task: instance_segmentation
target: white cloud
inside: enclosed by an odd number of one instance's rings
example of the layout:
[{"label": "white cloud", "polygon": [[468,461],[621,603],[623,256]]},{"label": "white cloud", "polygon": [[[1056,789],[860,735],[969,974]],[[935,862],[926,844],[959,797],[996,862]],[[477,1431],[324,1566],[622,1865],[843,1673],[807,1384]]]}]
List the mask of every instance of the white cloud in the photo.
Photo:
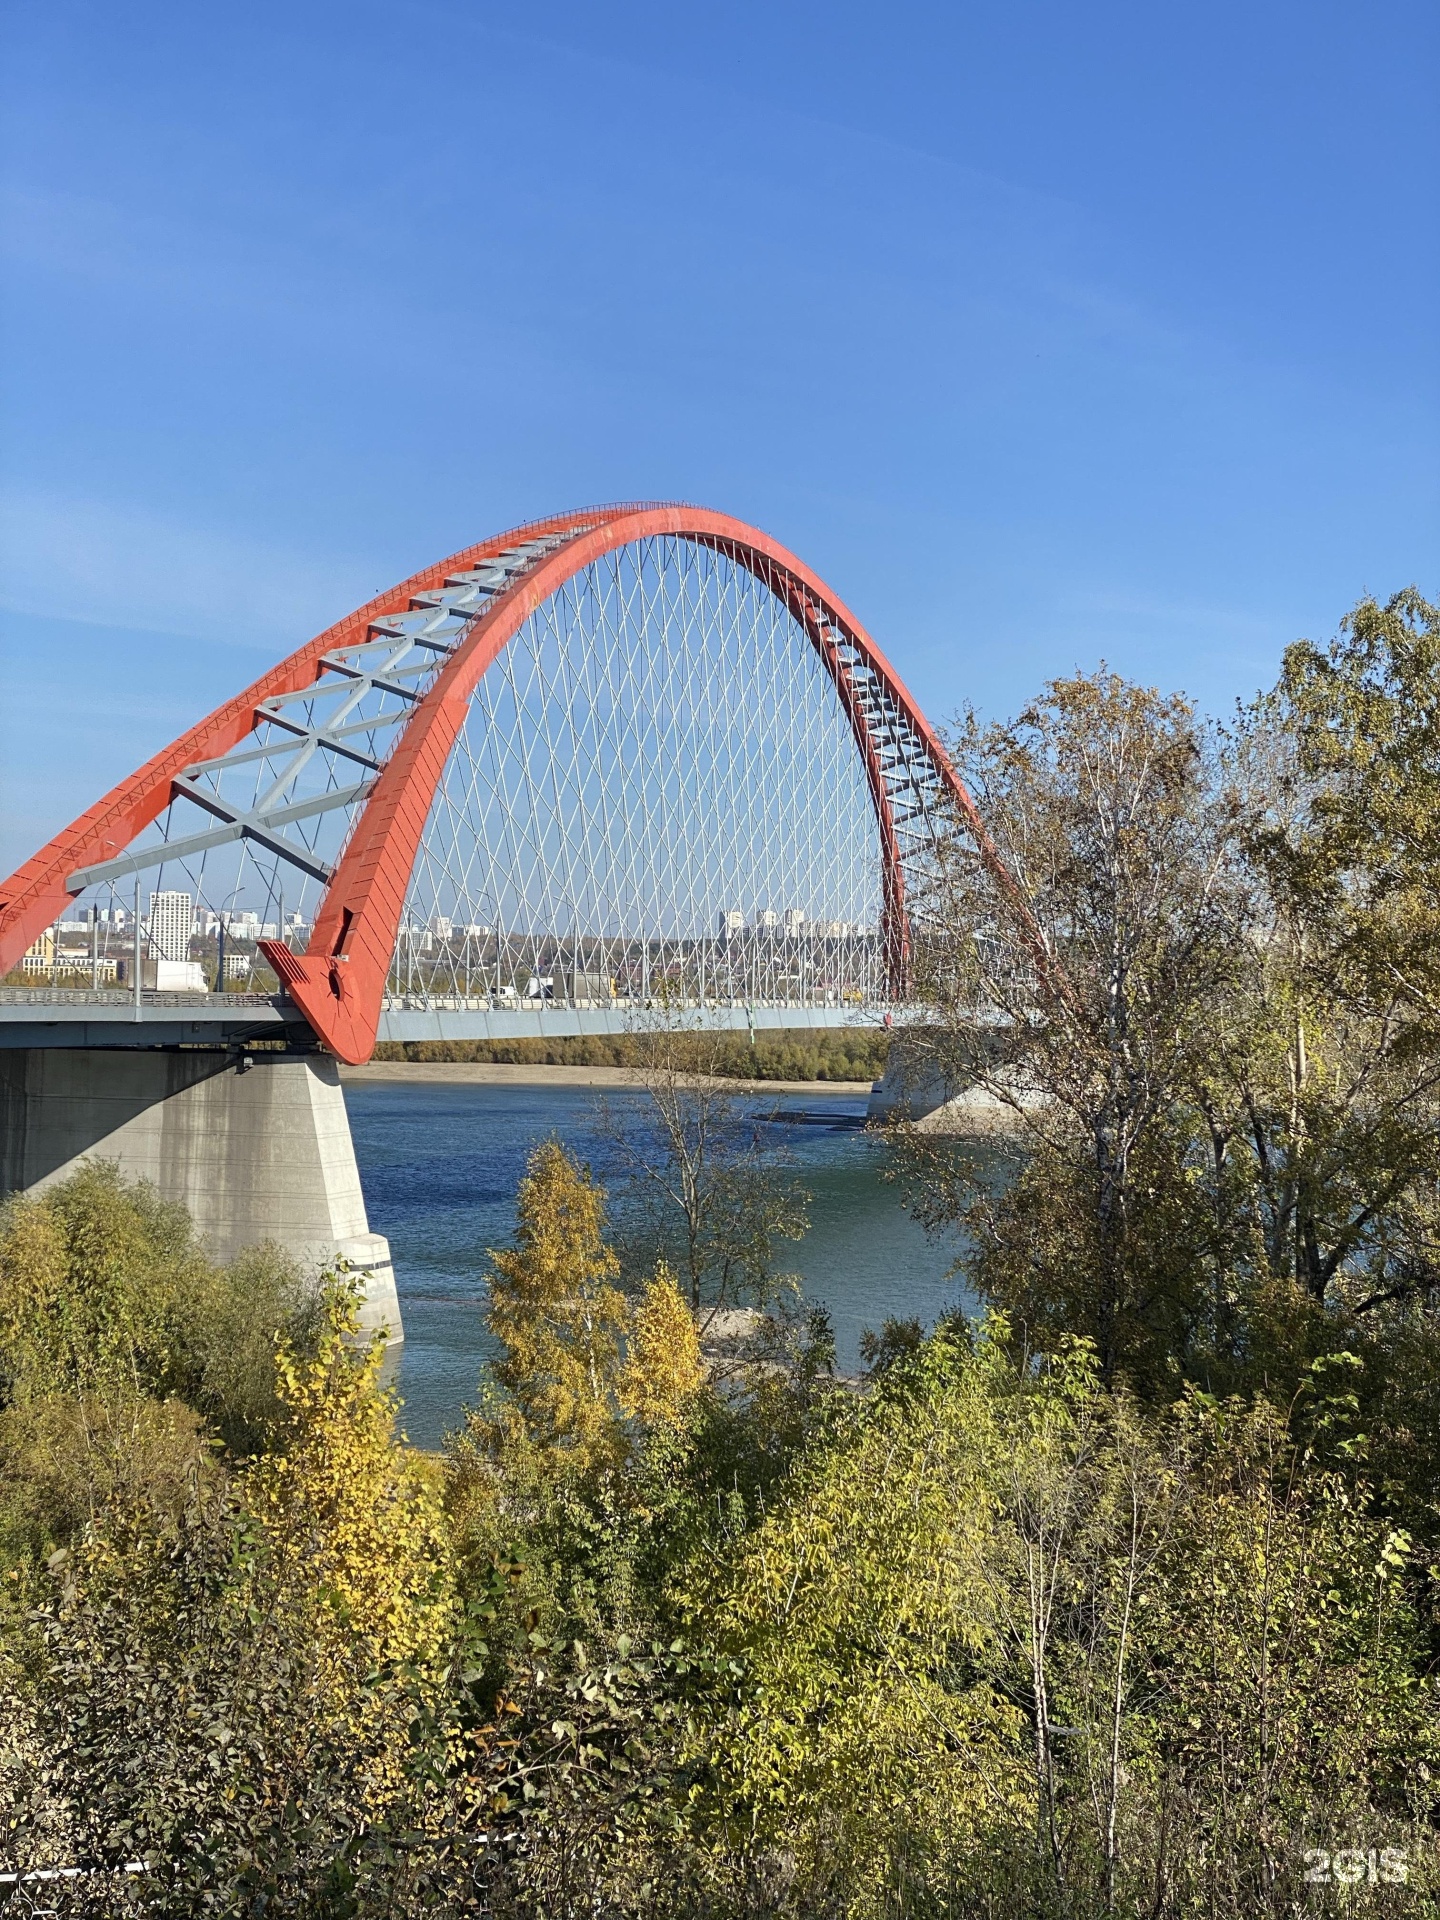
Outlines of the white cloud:
[{"label": "white cloud", "polygon": [[37,491],[0,493],[0,605],[13,613],[50,616],[92,624],[180,635],[205,643],[262,647],[277,656],[299,645],[369,596],[374,586],[362,566],[333,559],[317,559],[277,544],[197,526],[145,509]]}]

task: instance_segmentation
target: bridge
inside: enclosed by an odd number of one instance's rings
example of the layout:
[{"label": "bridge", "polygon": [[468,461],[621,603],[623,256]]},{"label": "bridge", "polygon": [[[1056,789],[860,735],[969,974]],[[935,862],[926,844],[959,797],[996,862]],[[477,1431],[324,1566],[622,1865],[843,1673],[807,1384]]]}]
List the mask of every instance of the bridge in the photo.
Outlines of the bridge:
[{"label": "bridge", "polygon": [[889,661],[838,596],[796,556],[763,531],[711,510],[673,503],[630,503],[569,513],[509,530],[422,570],[317,635],[102,797],[0,886],[0,1178],[7,1190],[37,1191],[89,1152],[114,1157],[188,1203],[219,1253],[269,1232],[317,1260],[340,1252],[370,1272],[375,1317],[399,1333],[387,1248],[366,1226],[336,1067],[368,1060],[379,1040],[472,1040],[624,1030],[640,1020],[695,1021],[747,1029],[876,1022],[903,1010],[912,992],[917,915],[944,852],[958,837],[1005,880],[944,749]]}]

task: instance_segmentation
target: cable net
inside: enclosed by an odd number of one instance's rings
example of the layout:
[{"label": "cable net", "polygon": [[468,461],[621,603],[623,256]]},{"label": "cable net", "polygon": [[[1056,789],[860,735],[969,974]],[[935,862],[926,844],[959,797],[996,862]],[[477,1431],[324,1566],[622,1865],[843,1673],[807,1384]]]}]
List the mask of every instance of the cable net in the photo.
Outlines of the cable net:
[{"label": "cable net", "polygon": [[885,995],[880,836],[864,763],[835,684],[800,621],[770,589],[723,551],[677,536],[658,536],[620,548],[579,571],[536,610],[480,680],[431,809],[407,897],[390,983],[392,1006],[479,1000],[596,1002],[650,1000],[803,1004],[876,1001]]}]

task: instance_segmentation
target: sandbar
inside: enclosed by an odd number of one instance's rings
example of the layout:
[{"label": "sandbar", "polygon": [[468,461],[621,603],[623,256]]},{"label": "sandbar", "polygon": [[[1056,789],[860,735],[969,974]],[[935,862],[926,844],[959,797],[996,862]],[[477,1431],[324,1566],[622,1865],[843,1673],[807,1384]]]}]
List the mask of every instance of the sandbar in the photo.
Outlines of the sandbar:
[{"label": "sandbar", "polygon": [[[374,1061],[360,1066],[340,1066],[341,1083],[394,1082],[532,1087],[544,1085],[604,1089],[643,1087],[645,1077],[643,1069],[613,1066],[553,1065],[527,1063]],[[739,1079],[727,1077],[717,1082],[742,1093],[804,1094],[824,1098],[868,1098],[873,1084],[869,1081]]]}]

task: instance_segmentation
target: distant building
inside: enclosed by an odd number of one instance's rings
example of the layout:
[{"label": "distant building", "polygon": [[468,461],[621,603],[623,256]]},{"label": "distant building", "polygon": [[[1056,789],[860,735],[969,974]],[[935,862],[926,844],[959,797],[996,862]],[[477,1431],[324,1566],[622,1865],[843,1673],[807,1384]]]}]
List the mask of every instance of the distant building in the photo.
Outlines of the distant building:
[{"label": "distant building", "polygon": [[779,925],[779,916],[775,911],[766,909],[756,913],[754,926],[759,930],[772,931]]},{"label": "distant building", "polygon": [[41,975],[50,973],[54,965],[55,953],[55,936],[53,928],[47,928],[21,958],[21,972],[27,975]]},{"label": "distant building", "polygon": [[189,949],[195,923],[194,900],[190,893],[181,891],[164,891],[151,894],[148,931],[152,955],[160,961],[185,962],[189,960]]},{"label": "distant building", "polygon": [[80,921],[60,921],[44,932],[25,953],[20,964],[21,973],[35,978],[57,975],[93,974],[96,979],[103,981],[114,977],[115,962],[92,951],[93,932],[90,924]]},{"label": "distant building", "polygon": [[796,908],[790,908],[785,911],[783,919],[783,928],[786,935],[790,937],[797,937],[803,933],[806,922],[806,916],[804,912]]},{"label": "distant building", "polygon": [[48,934],[33,945],[22,958],[20,969],[23,975],[47,979],[51,974],[93,976],[100,984],[111,982],[116,978],[117,961],[113,956],[92,957],[88,947],[56,947]]},{"label": "distant building", "polygon": [[719,918],[719,929],[722,939],[732,939],[744,931],[744,914],[737,910],[721,911]]}]

